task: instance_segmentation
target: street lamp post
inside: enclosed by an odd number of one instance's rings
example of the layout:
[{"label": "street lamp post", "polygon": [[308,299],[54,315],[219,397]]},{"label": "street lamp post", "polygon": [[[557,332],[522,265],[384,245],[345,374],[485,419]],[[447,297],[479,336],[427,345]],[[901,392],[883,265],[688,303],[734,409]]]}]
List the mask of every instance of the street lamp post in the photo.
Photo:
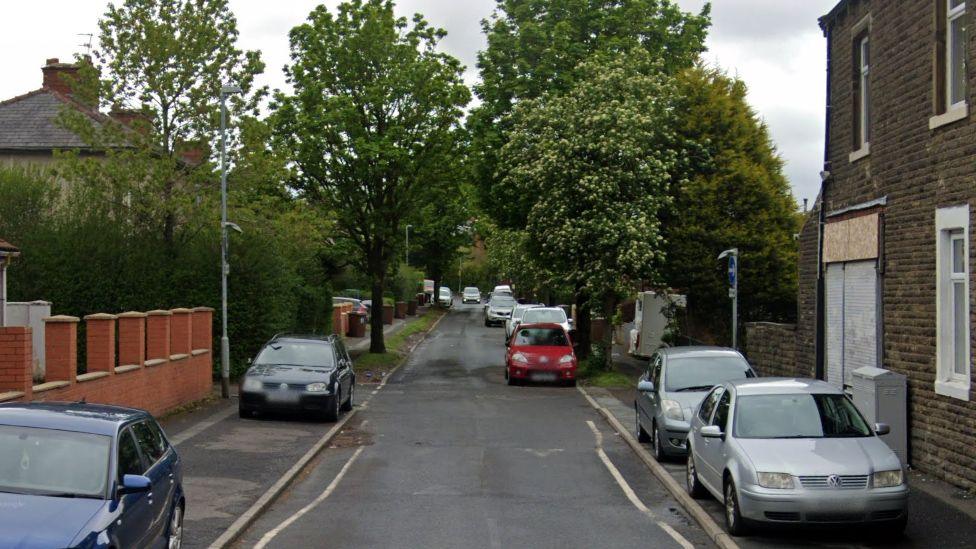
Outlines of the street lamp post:
[{"label": "street lamp post", "polygon": [[228,256],[228,228],[232,225],[240,233],[240,228],[228,222],[227,217],[227,169],[226,146],[226,99],[229,95],[242,93],[241,87],[232,84],[222,86],[220,93],[220,101],[221,105],[220,120],[221,144],[221,269],[222,291],[222,326],[221,349],[221,393],[223,398],[229,398],[230,386],[230,376],[227,302],[228,284],[227,278],[229,273]]},{"label": "street lamp post", "polygon": [[409,267],[409,238],[410,230],[413,226],[408,224],[405,228],[405,265]]}]

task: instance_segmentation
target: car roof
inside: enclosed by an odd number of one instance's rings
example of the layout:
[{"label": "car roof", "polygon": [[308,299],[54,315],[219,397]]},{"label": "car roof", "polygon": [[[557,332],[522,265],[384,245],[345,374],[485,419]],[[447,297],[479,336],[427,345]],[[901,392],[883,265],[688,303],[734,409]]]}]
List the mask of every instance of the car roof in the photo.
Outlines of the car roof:
[{"label": "car roof", "polygon": [[533,309],[547,311],[557,311],[561,312],[565,315],[565,310],[560,307],[537,306],[532,308]]},{"label": "car roof", "polygon": [[333,344],[336,339],[336,335],[300,334],[291,334],[283,333],[274,335],[268,343],[275,342],[306,342],[326,344]]},{"label": "car roof", "polygon": [[536,329],[543,328],[558,329],[564,332],[564,328],[561,324],[549,322],[539,323],[518,324],[518,330],[528,328],[532,328]]},{"label": "car roof", "polygon": [[100,404],[57,402],[0,403],[0,425],[9,425],[60,430],[114,436],[120,425],[139,419],[151,417],[149,413],[139,409]]},{"label": "car roof", "polygon": [[668,358],[705,357],[717,357],[721,356],[736,357],[742,357],[741,353],[731,348],[715,346],[692,346],[670,347],[663,348],[658,351],[660,354]]},{"label": "car roof", "polygon": [[843,391],[839,388],[820,380],[803,378],[770,377],[772,378],[748,378],[726,382],[730,386],[734,387],[736,393],[740,396],[770,394],[831,394],[844,395]]}]

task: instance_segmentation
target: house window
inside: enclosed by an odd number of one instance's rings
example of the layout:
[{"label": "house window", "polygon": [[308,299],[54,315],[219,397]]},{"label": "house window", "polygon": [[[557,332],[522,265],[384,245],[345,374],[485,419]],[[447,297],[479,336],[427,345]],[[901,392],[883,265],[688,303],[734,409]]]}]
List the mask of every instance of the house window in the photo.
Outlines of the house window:
[{"label": "house window", "polygon": [[870,93],[869,70],[869,36],[863,32],[855,41],[854,48],[855,55],[854,62],[855,71],[854,78],[854,142],[854,150],[858,151],[864,149],[870,141]]},{"label": "house window", "polygon": [[936,114],[929,120],[929,128],[933,129],[968,117],[967,88],[967,50],[968,20],[965,0],[936,0],[936,29],[934,109]]},{"label": "house window", "polygon": [[963,104],[966,99],[966,47],[967,27],[965,13],[967,4],[962,0],[945,0],[947,4],[946,19],[946,90],[947,110],[954,106]]},{"label": "house window", "polygon": [[969,401],[971,361],[969,265],[969,210],[968,206],[938,209],[936,215],[937,241],[937,369],[936,393]]}]

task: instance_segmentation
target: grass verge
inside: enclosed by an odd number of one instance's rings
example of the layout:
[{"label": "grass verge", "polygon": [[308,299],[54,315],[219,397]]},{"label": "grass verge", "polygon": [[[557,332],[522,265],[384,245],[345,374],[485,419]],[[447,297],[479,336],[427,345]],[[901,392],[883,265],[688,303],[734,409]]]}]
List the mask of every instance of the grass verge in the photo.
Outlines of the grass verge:
[{"label": "grass verge", "polygon": [[358,356],[354,361],[354,367],[357,372],[368,370],[381,370],[393,368],[404,356],[408,348],[411,336],[427,331],[445,312],[439,309],[432,309],[416,320],[409,323],[396,333],[385,340],[387,352],[383,353],[370,353],[366,352]]},{"label": "grass verge", "polygon": [[609,370],[604,369],[602,355],[596,351],[590,358],[580,363],[577,372],[577,378],[586,385],[590,386],[606,388],[633,387],[636,384],[637,376],[630,375],[616,370],[616,368]]}]

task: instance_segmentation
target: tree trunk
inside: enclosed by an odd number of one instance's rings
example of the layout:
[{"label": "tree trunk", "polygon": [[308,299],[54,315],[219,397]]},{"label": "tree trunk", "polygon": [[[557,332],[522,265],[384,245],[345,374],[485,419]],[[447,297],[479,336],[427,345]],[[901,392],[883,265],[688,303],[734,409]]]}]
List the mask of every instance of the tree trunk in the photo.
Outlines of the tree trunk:
[{"label": "tree trunk", "polygon": [[576,323],[574,327],[576,334],[575,340],[578,344],[576,351],[577,359],[583,360],[589,357],[591,353],[590,328],[591,330],[590,313],[587,296],[583,292],[578,290],[575,297],[576,313]]},{"label": "tree trunk", "polygon": [[371,295],[372,302],[370,324],[371,329],[370,338],[370,353],[384,353],[386,352],[383,328],[384,305],[383,292],[385,284],[385,265],[380,266],[373,262],[370,262],[370,268],[373,272],[369,273],[372,282]]},{"label": "tree trunk", "polygon": [[604,297],[603,302],[603,314],[605,323],[601,345],[603,351],[604,369],[611,372],[613,364],[613,331],[612,320],[614,316],[618,301],[616,295],[612,293]]},{"label": "tree trunk", "polygon": [[432,298],[432,306],[436,307],[440,307],[439,298],[439,291],[442,280],[441,275],[434,275],[433,279],[434,285],[434,292]]}]

